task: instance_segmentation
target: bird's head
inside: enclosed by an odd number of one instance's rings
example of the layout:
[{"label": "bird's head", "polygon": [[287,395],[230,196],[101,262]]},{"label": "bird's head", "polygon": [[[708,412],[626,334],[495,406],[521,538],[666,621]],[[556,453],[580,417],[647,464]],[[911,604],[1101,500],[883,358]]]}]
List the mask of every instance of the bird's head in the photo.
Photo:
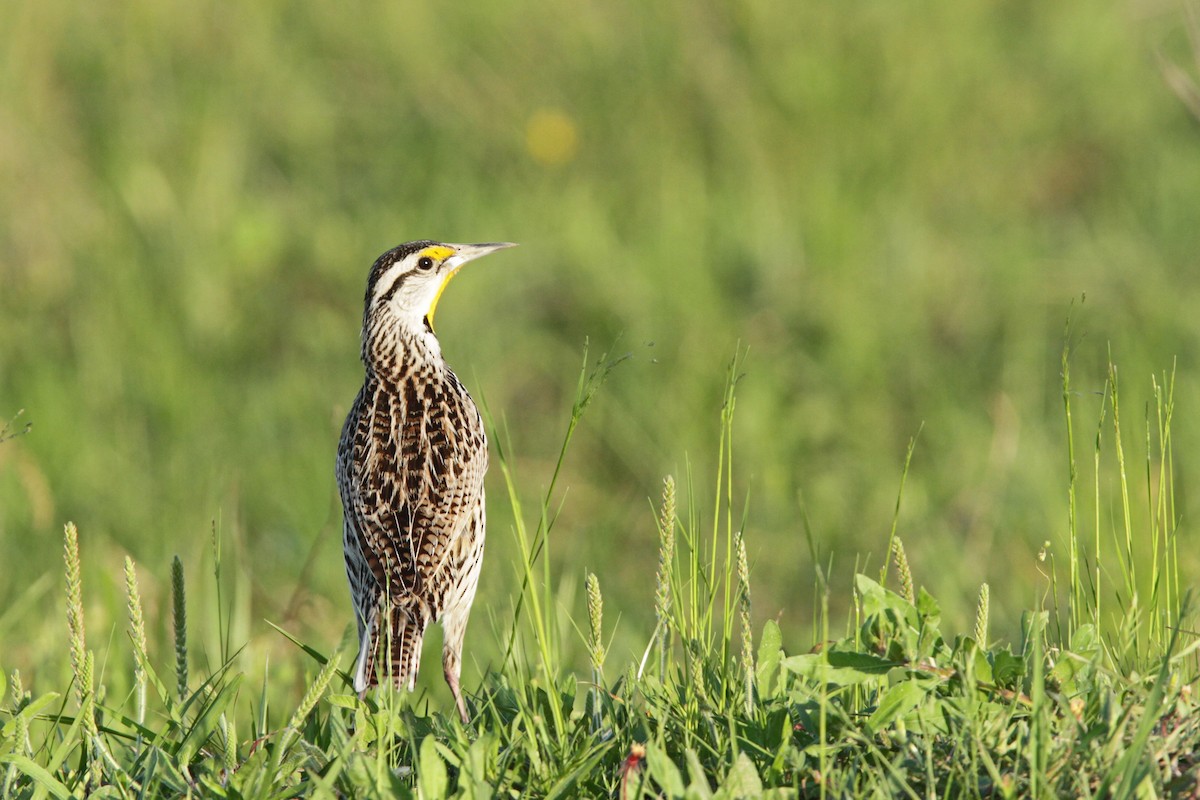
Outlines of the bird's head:
[{"label": "bird's head", "polygon": [[371,270],[366,291],[364,315],[364,336],[380,324],[390,328],[393,323],[412,331],[432,334],[434,316],[438,302],[446,286],[462,266],[471,261],[501,249],[512,247],[513,243],[453,244],[423,240],[402,244],[386,252],[377,259]]}]

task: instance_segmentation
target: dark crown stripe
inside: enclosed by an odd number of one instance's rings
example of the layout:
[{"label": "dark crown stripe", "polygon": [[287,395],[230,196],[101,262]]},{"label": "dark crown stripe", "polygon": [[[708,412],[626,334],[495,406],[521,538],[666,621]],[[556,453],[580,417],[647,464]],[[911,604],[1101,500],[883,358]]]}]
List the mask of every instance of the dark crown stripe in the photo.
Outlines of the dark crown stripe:
[{"label": "dark crown stripe", "polygon": [[390,286],[379,299],[378,304],[382,304],[387,303],[391,299],[412,273],[406,272],[397,276]]}]

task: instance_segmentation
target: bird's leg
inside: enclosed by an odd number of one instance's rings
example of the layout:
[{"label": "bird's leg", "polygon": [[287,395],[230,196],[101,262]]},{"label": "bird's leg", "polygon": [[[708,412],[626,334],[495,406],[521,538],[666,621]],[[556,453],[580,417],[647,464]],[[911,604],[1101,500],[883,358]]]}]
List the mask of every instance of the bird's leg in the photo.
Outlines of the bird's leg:
[{"label": "bird's leg", "polygon": [[467,616],[461,608],[455,608],[448,611],[442,619],[444,633],[443,642],[443,669],[445,679],[454,697],[459,714],[465,725],[470,721],[460,687],[461,657],[466,628]]},{"label": "bird's leg", "polygon": [[455,659],[446,658],[444,661],[444,672],[445,678],[455,700],[456,706],[463,724],[469,724],[469,718],[460,688],[460,663]]}]

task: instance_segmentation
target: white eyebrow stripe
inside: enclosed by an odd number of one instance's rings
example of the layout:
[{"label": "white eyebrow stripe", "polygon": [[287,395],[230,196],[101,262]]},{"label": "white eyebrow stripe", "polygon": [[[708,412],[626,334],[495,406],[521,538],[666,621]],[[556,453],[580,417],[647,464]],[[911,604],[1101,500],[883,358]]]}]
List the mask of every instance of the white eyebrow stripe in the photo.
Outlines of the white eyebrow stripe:
[{"label": "white eyebrow stripe", "polygon": [[[402,269],[402,262],[398,262],[387,270],[377,283],[375,293],[376,303],[387,302],[411,273],[411,271]],[[388,277],[395,276],[389,282]]]}]

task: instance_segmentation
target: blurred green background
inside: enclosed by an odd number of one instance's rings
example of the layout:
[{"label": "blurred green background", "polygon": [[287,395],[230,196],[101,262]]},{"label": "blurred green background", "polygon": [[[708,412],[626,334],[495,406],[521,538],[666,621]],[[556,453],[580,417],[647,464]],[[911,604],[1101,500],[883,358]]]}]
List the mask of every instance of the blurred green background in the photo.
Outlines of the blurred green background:
[{"label": "blurred green background", "polygon": [[[187,563],[196,619],[212,611],[203,589],[213,524],[219,528],[242,641],[290,649],[263,619],[331,648],[349,621],[332,464],[339,427],[362,377],[357,355],[363,285],[372,259],[401,240],[518,241],[523,246],[473,267],[455,282],[438,311],[444,353],[469,387],[507,421],[527,503],[544,489],[557,454],[584,352],[628,354],[589,410],[565,466],[566,499],[551,553],[571,606],[587,568],[600,575],[621,650],[641,648],[650,632],[656,539],[651,504],[664,474],[693,470],[703,512],[709,511],[722,384],[736,346],[749,348],[737,403],[735,490],[747,503],[756,618],[778,617],[795,642],[812,621],[813,565],[803,531],[804,512],[837,577],[881,562],[908,440],[921,429],[898,525],[917,578],[941,598],[955,631],[968,625],[980,581],[992,583],[993,624],[1008,632],[1045,589],[1035,554],[1046,539],[1061,547],[1066,527],[1067,462],[1059,364],[1067,315],[1073,315],[1075,409],[1088,465],[1108,349],[1120,366],[1131,445],[1141,443],[1151,376],[1178,362],[1177,498],[1186,521],[1200,428],[1195,422],[1200,281],[1200,126],[1163,75],[1166,64],[1193,74],[1184,7],[1167,2],[680,2],[326,3],[19,0],[0,4],[0,421],[22,409],[33,430],[0,446],[0,653],[5,667],[62,664],[61,524],[73,519],[81,530],[92,637],[120,637],[120,558],[133,554],[155,608],[174,553]],[[514,589],[509,505],[492,470],[489,553],[479,597],[501,610]],[[487,612],[477,611],[468,665],[492,658]]]}]

